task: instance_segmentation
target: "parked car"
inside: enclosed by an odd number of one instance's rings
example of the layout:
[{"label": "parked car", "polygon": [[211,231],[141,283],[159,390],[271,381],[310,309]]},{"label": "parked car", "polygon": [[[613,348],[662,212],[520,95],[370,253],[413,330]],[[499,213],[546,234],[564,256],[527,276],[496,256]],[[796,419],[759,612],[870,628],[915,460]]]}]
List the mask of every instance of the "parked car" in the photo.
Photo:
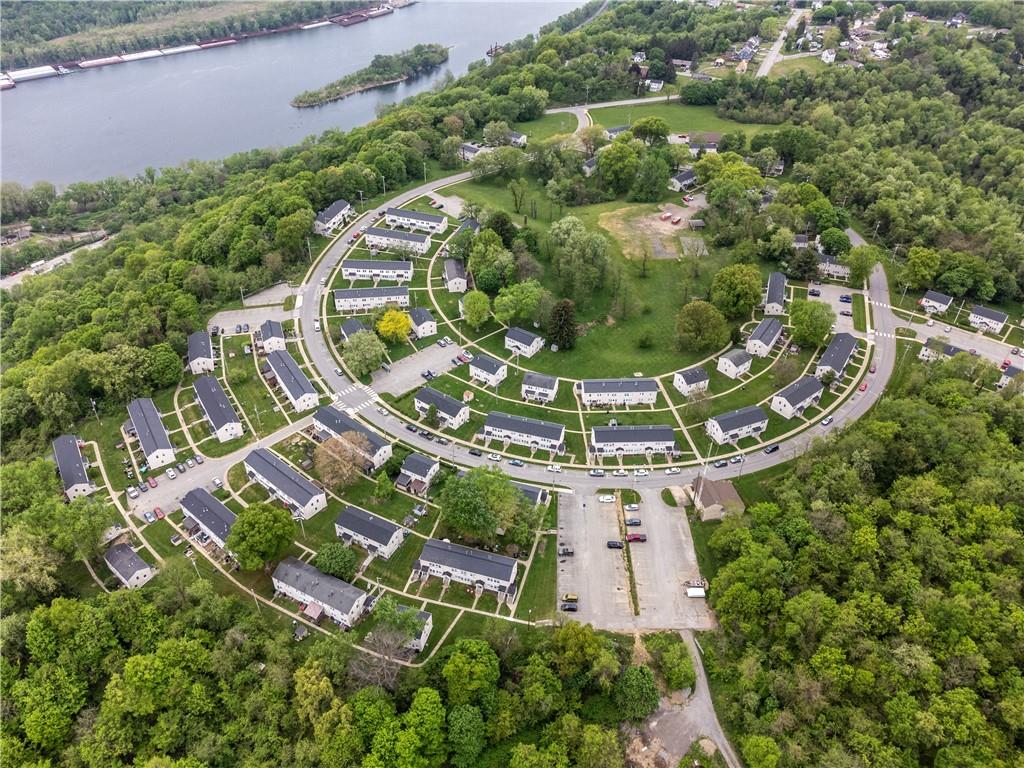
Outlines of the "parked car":
[{"label": "parked car", "polygon": [[876,364],[872,363],[869,368],[869,373],[874,374],[876,371]]},{"label": "parked car", "polygon": [[649,475],[649,471],[645,469],[636,469],[633,474],[637,477],[645,477]]},{"label": "parked car", "polygon": [[637,527],[643,524],[640,518],[628,518],[624,521],[626,526],[631,527]]},{"label": "parked car", "polygon": [[515,467],[522,467],[526,465],[522,460],[516,459],[509,459],[509,465]]},{"label": "parked car", "polygon": [[180,462],[175,465],[177,469],[180,474],[184,474],[186,472],[186,468],[184,464]]},{"label": "parked car", "polygon": [[588,475],[592,477],[604,477],[606,472],[602,469],[595,469],[588,470]]},{"label": "parked car", "polygon": [[671,467],[665,470],[665,475],[676,475],[681,473],[681,469],[677,467]]},{"label": "parked car", "polygon": [[561,473],[562,469],[561,465],[557,464],[552,464],[547,466],[547,472],[557,473]]},{"label": "parked car", "polygon": [[571,547],[563,546],[558,549],[558,555],[563,556],[574,556],[574,551]]},{"label": "parked car", "polygon": [[929,318],[926,324],[928,327],[932,327],[936,324],[935,323],[934,319]]},{"label": "parked car", "polygon": [[411,424],[405,424],[405,429],[411,432],[415,433],[419,430],[418,429],[415,425]]},{"label": "parked car", "polygon": [[241,333],[242,329],[242,328],[241,324],[236,324],[234,333],[235,332],[236,334]]},{"label": "parked car", "polygon": [[133,486],[128,486],[126,491],[129,498],[133,500],[139,498],[139,493],[137,489]]},{"label": "parked car", "polygon": [[728,466],[729,461],[722,459],[714,462],[713,466],[716,468],[722,468]]},{"label": "parked car", "polygon": [[215,487],[219,489],[223,487],[223,483],[219,477],[215,477],[212,482]]},{"label": "parked car", "polygon": [[483,455],[481,450],[477,448],[470,448],[468,452],[470,455],[474,456],[479,457]]},{"label": "parked car", "polygon": [[763,454],[769,455],[780,450],[780,446],[777,444],[767,446],[767,447],[763,449]]},{"label": "parked car", "polygon": [[598,497],[599,502],[604,503],[614,503],[615,499],[614,495],[608,494],[603,494]]},{"label": "parked car", "polygon": [[852,295],[840,295],[838,300],[842,303],[853,303]]},{"label": "parked car", "polygon": [[193,457],[196,464],[203,464],[205,460],[204,460],[202,456],[198,454],[197,454]]},{"label": "parked car", "polygon": [[175,469],[169,468],[165,471],[166,476],[171,480],[175,479],[177,475],[176,474],[174,470]]},{"label": "parked car", "polygon": [[834,418],[830,416],[828,416],[821,421],[821,425],[823,426],[827,426],[834,422]]},{"label": "parked car", "polygon": [[145,520],[148,524],[156,523],[156,518],[152,513],[147,511],[143,516]]},{"label": "parked car", "polygon": [[848,310],[841,310],[840,314],[841,316],[852,317],[853,315],[852,311]]},{"label": "parked car", "polygon": [[164,519],[165,514],[160,507],[154,507],[153,512],[157,519]]},{"label": "parked car", "polygon": [[244,333],[248,333],[250,331],[250,327],[248,323],[244,323],[242,329]]},{"label": "parked car", "polygon": [[808,290],[808,295],[812,297],[820,297],[822,292],[818,289],[812,288]]},{"label": "parked car", "polygon": [[741,463],[744,459],[742,455],[738,455],[730,458],[729,461],[730,464],[736,464]]},{"label": "parked car", "polygon": [[454,344],[453,340],[448,336],[445,336],[443,340],[447,343],[446,344],[450,345]]},{"label": "parked car", "polygon": [[562,603],[560,607],[561,611],[566,612],[578,612],[578,603]]},{"label": "parked car", "polygon": [[608,540],[607,543],[607,548],[612,549],[624,549],[624,542],[617,540]]},{"label": "parked car", "polygon": [[137,486],[138,488],[140,493],[148,493],[149,489],[149,486],[145,483],[141,483]]},{"label": "parked car", "polygon": [[620,477],[624,477],[628,475],[627,470],[620,468],[612,472],[613,476]]},{"label": "parked car", "polygon": [[625,506],[625,510],[631,512],[635,511],[639,511],[640,507],[639,503],[630,503]]},{"label": "parked car", "polygon": [[147,479],[147,483],[149,487],[154,488],[158,487],[158,483],[155,478],[151,476]]},{"label": "parked car", "polygon": [[190,469],[195,467],[195,463],[192,459],[186,459],[185,465]]},{"label": "parked car", "polygon": [[859,391],[862,392],[866,391],[868,387],[868,383],[866,382],[862,382],[858,388]]},{"label": "parked car", "polygon": [[441,347],[445,347],[447,346],[447,342],[442,338],[437,341],[437,345]]},{"label": "parked car", "polygon": [[1020,355],[1021,351],[1019,347],[1013,347],[1011,350],[1011,355]]},{"label": "parked car", "polygon": [[450,440],[446,438],[442,437],[437,437],[436,440],[437,444],[440,445],[445,446],[450,444]]},{"label": "parked car", "polygon": [[630,533],[632,534],[627,534],[626,538],[626,542],[637,543],[647,542],[647,535],[642,533]]},{"label": "parked car", "polygon": [[487,457],[488,460],[496,463],[500,463],[502,461],[502,457],[499,455],[494,453],[490,453]]},{"label": "parked car", "polygon": [[574,603],[579,602],[579,596],[573,593],[564,593],[561,598],[562,602],[570,602]]},{"label": "parked car", "polygon": [[335,375],[339,376],[343,376],[343,370],[338,367],[333,368]]}]

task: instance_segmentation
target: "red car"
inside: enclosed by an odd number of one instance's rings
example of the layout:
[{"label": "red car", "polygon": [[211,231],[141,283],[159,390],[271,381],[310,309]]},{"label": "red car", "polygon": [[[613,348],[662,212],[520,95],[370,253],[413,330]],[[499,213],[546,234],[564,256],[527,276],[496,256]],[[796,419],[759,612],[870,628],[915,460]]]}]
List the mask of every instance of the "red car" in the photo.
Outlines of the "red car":
[{"label": "red car", "polygon": [[647,535],[642,533],[630,533],[632,534],[627,534],[626,539],[629,542],[633,542],[638,543],[647,541]]},{"label": "red car", "polygon": [[158,483],[154,477],[150,476],[146,481],[150,488],[158,488]]},{"label": "red car", "polygon": [[1008,358],[1002,362],[1001,367],[1001,368],[1005,370],[1007,368],[1012,365],[1012,361]]},{"label": "red car", "polygon": [[160,507],[154,507],[153,512],[157,519],[164,519],[165,515]]},{"label": "red car", "polygon": [[858,388],[860,392],[862,392],[866,391],[868,387],[868,383],[867,382],[863,382]]},{"label": "red car", "polygon": [[876,371],[876,366],[873,362],[869,368],[869,373],[874,374]]}]

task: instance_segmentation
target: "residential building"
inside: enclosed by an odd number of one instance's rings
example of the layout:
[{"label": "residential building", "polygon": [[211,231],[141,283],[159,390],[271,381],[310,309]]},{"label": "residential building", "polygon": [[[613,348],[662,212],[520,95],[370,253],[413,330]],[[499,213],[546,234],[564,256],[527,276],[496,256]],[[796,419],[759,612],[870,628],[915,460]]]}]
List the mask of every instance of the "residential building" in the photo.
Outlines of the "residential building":
[{"label": "residential building", "polygon": [[953,302],[953,297],[928,289],[918,303],[924,310],[927,314],[938,313],[946,313]]},{"label": "residential building", "polygon": [[1009,385],[1010,383],[1024,374],[1024,368],[1011,365],[1002,370],[1000,379],[997,385],[997,387],[1001,389]]},{"label": "residential building", "polygon": [[591,177],[597,170],[597,156],[586,159],[582,164],[582,169],[583,175],[587,178]]},{"label": "residential building", "polygon": [[823,63],[827,64],[831,64],[835,62],[836,57],[836,53],[837,53],[835,49],[826,49],[822,51],[820,58]]},{"label": "residential building", "polygon": [[979,305],[974,305],[971,310],[968,320],[971,326],[978,330],[994,334],[998,334],[1002,332],[1004,326],[1008,319],[1008,314],[990,308]]},{"label": "residential building", "polygon": [[946,359],[950,358],[957,354],[967,352],[965,350],[942,341],[937,337],[931,337],[922,347],[918,354],[919,359],[926,362],[934,361],[941,358]]},{"label": "residential building", "polygon": [[515,354],[521,355],[531,358],[543,348],[544,342],[543,338],[535,334],[518,327],[511,327],[507,330],[504,343],[505,348],[511,351]]},{"label": "residential building", "polygon": [[470,162],[478,156],[494,150],[492,148],[483,146],[470,142],[465,142],[460,145],[459,151],[459,155],[463,162]]},{"label": "residential building", "polygon": [[782,335],[783,327],[780,321],[774,317],[766,317],[760,321],[748,338],[745,349],[747,353],[760,357],[767,357],[770,353]]},{"label": "residential building", "polygon": [[226,549],[226,542],[236,518],[236,514],[204,488],[200,487],[189,491],[181,500],[181,507],[185,517],[182,526],[187,532],[202,531],[221,549]]},{"label": "residential building", "polygon": [[719,520],[727,514],[742,514],[745,510],[745,505],[731,481],[727,480],[713,480],[703,475],[698,475],[690,491],[695,509],[700,512],[702,521]]},{"label": "residential building", "polygon": [[775,271],[769,275],[766,287],[764,313],[768,316],[777,316],[786,314],[787,279],[783,273]]},{"label": "residential building", "polygon": [[692,187],[696,185],[698,180],[695,173],[691,167],[686,167],[671,177],[668,184],[669,189],[674,192],[678,192]]},{"label": "residential building", "polygon": [[367,469],[375,471],[384,465],[392,456],[392,445],[390,441],[346,413],[331,406],[324,406],[313,415],[313,426],[323,441],[334,438],[346,440],[346,435],[356,434],[364,439],[356,441],[352,444],[367,458]]},{"label": "residential building", "polygon": [[335,229],[344,224],[348,216],[353,213],[352,207],[348,202],[343,199],[338,199],[329,206],[318,213],[314,221],[314,230],[318,235],[329,236]]},{"label": "residential building", "polygon": [[409,261],[397,260],[347,259],[342,262],[342,278],[350,280],[363,280],[408,282],[412,280],[413,274],[413,264]]},{"label": "residential building", "polygon": [[749,372],[753,359],[752,355],[743,349],[734,348],[721,355],[718,359],[716,368],[720,372],[732,379],[736,379]]},{"label": "residential building", "polygon": [[363,322],[355,318],[349,318],[341,323],[341,337],[343,341],[349,341],[357,333],[369,330]]},{"label": "residential building", "polygon": [[517,574],[517,563],[515,559],[435,539],[428,539],[412,572],[424,581],[429,576],[442,577],[446,582],[451,581],[475,586],[478,591],[492,591],[497,593],[500,603],[515,596],[515,582]]},{"label": "residential building", "polygon": [[717,154],[717,142],[699,142],[691,141],[688,145],[691,157],[696,157],[702,153],[707,154]]},{"label": "residential building", "polygon": [[521,148],[526,148],[528,141],[528,137],[524,134],[510,129],[508,136],[509,144],[514,147]]},{"label": "residential building", "polygon": [[657,399],[659,390],[657,380],[645,378],[633,378],[629,379],[585,379],[576,385],[578,394],[583,404],[588,407],[644,405],[654,405]]},{"label": "residential building", "polygon": [[215,361],[210,333],[204,330],[195,332],[189,335],[187,343],[188,349],[188,363],[190,371],[195,375],[214,371]]},{"label": "residential building", "polygon": [[395,552],[404,540],[406,529],[396,523],[357,507],[348,505],[339,514],[336,520],[335,529],[337,537],[348,543],[354,543],[367,551],[371,555],[387,559]]},{"label": "residential building", "polygon": [[846,369],[856,350],[858,345],[857,339],[848,333],[838,333],[831,340],[816,367],[815,376],[820,379],[830,372],[834,375],[837,381],[842,379]]},{"label": "residential building", "polygon": [[439,471],[440,465],[438,461],[418,453],[409,453],[402,465],[399,476],[396,482],[397,487],[407,492],[421,496],[426,495],[432,481]]},{"label": "residential building", "polygon": [[437,323],[430,311],[422,307],[415,307],[408,311],[412,326],[412,332],[418,340],[428,338],[437,334]]},{"label": "residential building", "polygon": [[818,258],[818,271],[821,276],[839,280],[848,280],[851,274],[850,267],[840,262],[837,256],[819,251]]},{"label": "residential building", "polygon": [[674,430],[668,425],[634,425],[629,426],[595,426],[591,428],[590,451],[597,457],[654,454],[672,455],[678,452]]},{"label": "residential building", "polygon": [[218,441],[223,443],[242,436],[243,432],[242,424],[218,379],[212,376],[202,376],[193,382],[197,402]]},{"label": "residential building", "polygon": [[471,231],[474,235],[479,233],[481,229],[480,223],[474,218],[467,218],[461,222],[452,237],[456,236],[465,231]]},{"label": "residential building", "polygon": [[447,227],[447,218],[443,215],[391,207],[387,209],[385,215],[385,221],[388,227],[401,227],[420,230],[435,234],[443,232]]},{"label": "residential building", "polygon": [[305,605],[302,612],[308,619],[318,622],[324,614],[336,623],[346,628],[351,628],[362,614],[367,598],[366,592],[333,576],[321,572],[311,565],[290,556],[280,562],[272,574],[272,581],[275,591]]},{"label": "residential building", "polygon": [[275,320],[268,320],[259,326],[259,336],[263,349],[264,354],[276,351],[284,351],[286,348],[286,339],[282,323]]},{"label": "residential building", "polygon": [[469,364],[469,373],[472,379],[476,379],[490,386],[497,387],[507,376],[508,368],[505,362],[484,354],[477,354]]},{"label": "residential building", "polygon": [[145,561],[126,543],[119,543],[107,549],[104,555],[104,561],[116,578],[126,587],[130,589],[141,587],[156,575],[156,569]]},{"label": "residential building", "polygon": [[281,501],[289,510],[294,518],[308,519],[327,506],[326,493],[268,449],[258,448],[250,452],[244,460],[244,466],[247,476],[266,489],[271,496]]},{"label": "residential building", "polygon": [[709,384],[709,375],[703,367],[695,367],[675,372],[673,379],[673,385],[679,392],[685,396],[689,396],[696,392],[707,391]]},{"label": "residential building", "polygon": [[444,269],[443,278],[446,289],[449,293],[456,293],[460,294],[465,293],[468,289],[468,285],[466,271],[462,262],[452,258],[449,258],[444,260]]},{"label": "residential building", "polygon": [[613,140],[622,133],[630,130],[630,126],[616,126],[614,127],[606,128],[604,133],[607,140]]},{"label": "residential building", "polygon": [[489,413],[486,418],[482,434],[486,441],[497,440],[526,447],[532,451],[543,450],[559,454],[564,452],[565,427],[561,424],[494,411]]},{"label": "residential building", "polygon": [[797,234],[794,236],[793,247],[796,250],[803,250],[809,248],[809,237],[805,234]]},{"label": "residential building", "polygon": [[66,434],[60,436],[53,441],[52,446],[55,460],[66,498],[70,501],[81,496],[87,496],[98,489],[88,477],[87,466],[81,453],[78,437]]},{"label": "residential building", "polygon": [[[421,652],[426,646],[427,642],[432,630],[432,616],[428,611],[417,610],[416,615],[419,626],[415,634],[405,646],[408,649],[416,653]],[[398,611],[402,612],[415,609],[398,603],[397,607]]]},{"label": "residential building", "polygon": [[526,372],[521,387],[521,396],[523,400],[547,403],[551,402],[557,397],[558,377],[530,372]]},{"label": "residential building", "polygon": [[334,290],[334,300],[336,311],[343,312],[365,312],[373,309],[391,304],[401,307],[409,307],[409,290],[407,286],[390,287],[356,288]]},{"label": "residential building", "polygon": [[145,459],[151,471],[174,462],[174,449],[167,432],[161,420],[161,416],[152,399],[141,398],[131,401],[128,405],[129,422]]},{"label": "residential building", "polygon": [[377,227],[369,227],[364,234],[364,241],[369,248],[379,250],[387,250],[396,249],[402,251],[409,251],[422,255],[426,254],[431,246],[431,239],[429,235],[399,230],[394,230]]},{"label": "residential building", "polygon": [[742,408],[713,417],[706,422],[706,431],[710,438],[720,445],[735,442],[745,437],[759,435],[767,428],[768,417],[760,407],[755,405]]},{"label": "residential building", "polygon": [[788,420],[803,413],[807,408],[817,404],[820,400],[824,388],[820,381],[814,376],[803,376],[790,384],[774,395],[771,404],[771,409]]},{"label": "residential building", "polygon": [[286,351],[279,350],[267,354],[267,361],[276,378],[292,407],[297,412],[306,411],[317,406],[319,402],[319,396],[317,391],[291,355]]},{"label": "residential building", "polygon": [[440,428],[458,429],[468,421],[470,413],[468,406],[452,397],[429,386],[425,386],[418,391],[414,397],[414,406],[421,419],[425,417],[432,405],[436,410],[438,421]]},{"label": "residential building", "polygon": [[550,492],[546,489],[513,480],[510,483],[521,492],[533,506],[546,505],[550,499]]},{"label": "residential building", "polygon": [[646,53],[642,51],[634,52],[632,56],[632,62],[636,64],[642,63],[646,61]]}]

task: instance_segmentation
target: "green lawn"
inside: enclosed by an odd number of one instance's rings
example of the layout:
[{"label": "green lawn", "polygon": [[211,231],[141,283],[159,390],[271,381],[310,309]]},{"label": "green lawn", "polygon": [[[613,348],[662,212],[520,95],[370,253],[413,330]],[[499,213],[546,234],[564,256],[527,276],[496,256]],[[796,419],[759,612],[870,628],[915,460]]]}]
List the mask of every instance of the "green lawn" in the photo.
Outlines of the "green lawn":
[{"label": "green lawn", "polygon": [[656,116],[663,118],[673,133],[712,132],[721,133],[738,130],[743,130],[751,136],[764,131],[773,130],[775,126],[757,123],[742,123],[719,117],[715,114],[715,108],[711,106],[690,106],[673,102],[647,105],[634,105],[590,110],[590,114],[595,124],[605,127],[610,127],[629,124],[643,117]]},{"label": "green lawn", "polygon": [[557,535],[546,535],[540,538],[526,581],[521,586],[522,590],[516,610],[516,616],[523,619],[534,620],[553,618],[555,614],[556,602]]},{"label": "green lawn", "polygon": [[376,558],[365,571],[364,577],[372,581],[378,581],[388,586],[400,589],[405,585],[412,571],[414,564],[422,551],[424,540],[417,536],[409,536],[392,556],[388,559]]},{"label": "green lawn", "polygon": [[287,403],[278,406],[263,380],[251,355],[244,352],[244,346],[251,341],[249,336],[240,335],[222,339],[222,365],[227,373],[225,377],[239,407],[244,410],[253,426],[261,436],[270,434],[289,422],[280,408],[291,408]]},{"label": "green lawn", "polygon": [[864,294],[856,293],[852,295],[853,301],[852,305],[853,319],[855,330],[863,332],[867,332],[867,309]]},{"label": "green lawn", "polygon": [[539,119],[527,122],[513,123],[511,128],[527,135],[529,141],[540,141],[561,134],[572,134],[577,128],[578,122],[574,114],[568,113],[545,114]]},{"label": "green lawn", "polygon": [[754,504],[765,501],[769,501],[772,497],[772,490],[777,480],[789,472],[790,468],[789,463],[787,462],[760,471],[741,476],[733,480],[734,486],[748,508]]},{"label": "green lawn", "polygon": [[821,61],[820,56],[807,56],[804,57],[779,60],[772,67],[769,73],[769,77],[774,78],[782,77],[802,71],[812,76],[827,70],[830,66]]}]

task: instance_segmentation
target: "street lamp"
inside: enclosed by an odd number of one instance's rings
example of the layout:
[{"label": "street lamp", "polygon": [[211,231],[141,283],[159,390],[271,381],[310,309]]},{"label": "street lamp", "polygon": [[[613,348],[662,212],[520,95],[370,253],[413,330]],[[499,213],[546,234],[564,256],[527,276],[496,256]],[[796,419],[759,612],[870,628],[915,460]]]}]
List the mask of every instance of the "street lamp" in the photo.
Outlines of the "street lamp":
[{"label": "street lamp", "polygon": [[386,179],[383,174],[379,173],[378,174],[382,181],[383,189],[383,193],[386,197],[387,192],[386,191]]}]

